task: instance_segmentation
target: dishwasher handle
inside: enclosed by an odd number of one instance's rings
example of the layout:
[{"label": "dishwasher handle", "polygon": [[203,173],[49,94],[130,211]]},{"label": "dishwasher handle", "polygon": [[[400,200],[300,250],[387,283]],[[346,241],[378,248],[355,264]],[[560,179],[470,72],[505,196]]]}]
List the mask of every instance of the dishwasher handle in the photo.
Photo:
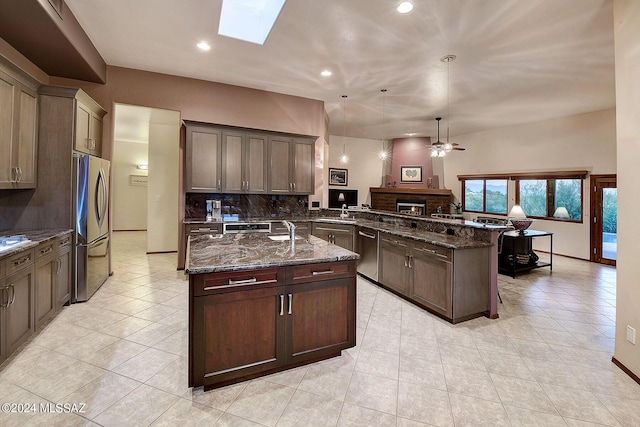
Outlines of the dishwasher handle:
[{"label": "dishwasher handle", "polygon": [[376,236],[372,234],[369,234],[359,230],[358,233],[361,236],[371,239],[375,240],[376,238]]}]

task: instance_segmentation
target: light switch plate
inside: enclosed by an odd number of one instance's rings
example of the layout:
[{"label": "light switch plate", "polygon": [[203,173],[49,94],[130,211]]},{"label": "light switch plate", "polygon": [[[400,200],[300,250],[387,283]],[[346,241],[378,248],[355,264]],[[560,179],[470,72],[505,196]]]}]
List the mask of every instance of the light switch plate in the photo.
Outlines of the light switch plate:
[{"label": "light switch plate", "polygon": [[631,327],[632,326],[627,325],[627,340],[631,343],[635,345],[636,333],[636,332],[635,328]]}]

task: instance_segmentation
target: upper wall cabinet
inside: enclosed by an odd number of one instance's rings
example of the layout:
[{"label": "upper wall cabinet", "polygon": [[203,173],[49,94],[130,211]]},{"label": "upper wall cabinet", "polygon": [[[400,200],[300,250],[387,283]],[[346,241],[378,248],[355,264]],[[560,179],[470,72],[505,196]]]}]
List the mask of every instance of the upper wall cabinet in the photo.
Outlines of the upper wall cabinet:
[{"label": "upper wall cabinet", "polygon": [[315,147],[313,138],[295,138],[274,136],[269,139],[269,162],[268,166],[269,174],[269,192],[272,194],[314,194],[315,175],[314,158]]},{"label": "upper wall cabinet", "polygon": [[296,138],[236,128],[230,128],[185,121],[186,159],[185,192],[267,194],[312,194],[314,190],[314,138]]},{"label": "upper wall cabinet", "polygon": [[0,189],[25,189],[36,188],[37,166],[37,84],[7,69],[0,62]]},{"label": "upper wall cabinet", "polygon": [[[102,121],[106,111],[95,101],[81,89],[64,87],[42,86],[40,90],[40,95],[46,98],[47,105],[51,104],[57,112],[58,119],[63,121],[56,125],[48,122],[47,126],[68,129],[72,129],[72,138],[71,142],[73,150],[99,157],[102,157]],[[60,102],[56,103],[54,98],[60,98]],[[64,99],[70,100],[70,102],[61,100]]]},{"label": "upper wall cabinet", "polygon": [[222,188],[221,141],[222,137],[222,133],[221,129],[210,126],[185,122],[186,134],[186,192],[197,192],[216,193],[221,192]]}]

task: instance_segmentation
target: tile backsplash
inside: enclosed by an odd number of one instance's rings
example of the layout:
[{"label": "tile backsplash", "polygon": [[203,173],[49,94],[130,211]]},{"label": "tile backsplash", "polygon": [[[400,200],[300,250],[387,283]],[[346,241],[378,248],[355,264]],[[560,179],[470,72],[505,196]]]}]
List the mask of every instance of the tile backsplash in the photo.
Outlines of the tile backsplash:
[{"label": "tile backsplash", "polygon": [[222,210],[222,215],[238,215],[239,219],[246,218],[269,218],[305,216],[308,214],[308,196],[304,195],[271,195],[249,194],[220,194],[186,193],[185,204],[185,219],[204,219],[206,216],[206,200],[221,200]]}]

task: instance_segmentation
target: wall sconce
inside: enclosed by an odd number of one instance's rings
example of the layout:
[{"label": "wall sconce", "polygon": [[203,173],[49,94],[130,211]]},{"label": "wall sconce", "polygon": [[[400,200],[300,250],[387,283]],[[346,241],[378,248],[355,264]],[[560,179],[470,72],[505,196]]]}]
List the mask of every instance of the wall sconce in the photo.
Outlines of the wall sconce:
[{"label": "wall sconce", "polygon": [[570,216],[566,207],[557,207],[553,215],[554,218],[569,219],[570,219]]},{"label": "wall sconce", "polygon": [[142,170],[148,170],[148,164],[146,163],[141,163],[136,165],[137,169]]}]

